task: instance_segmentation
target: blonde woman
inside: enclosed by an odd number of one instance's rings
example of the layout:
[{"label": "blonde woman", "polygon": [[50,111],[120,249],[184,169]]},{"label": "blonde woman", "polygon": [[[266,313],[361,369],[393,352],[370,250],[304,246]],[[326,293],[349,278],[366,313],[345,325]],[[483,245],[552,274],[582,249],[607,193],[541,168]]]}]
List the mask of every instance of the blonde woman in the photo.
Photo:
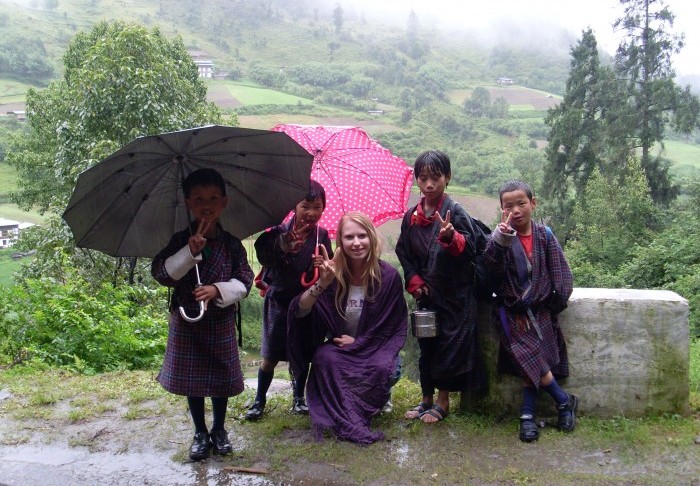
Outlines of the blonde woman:
[{"label": "blonde woman", "polygon": [[351,212],[344,215],[339,222],[334,257],[330,258],[324,248],[314,262],[320,274],[319,281],[292,301],[289,312],[290,346],[289,354],[292,368],[303,365],[303,341],[295,339],[295,331],[312,329],[317,346],[313,359],[306,391],[310,417],[318,439],[326,430],[332,432],[337,438],[363,444],[372,443],[383,438],[382,432],[370,430],[370,419],[379,413],[388,400],[390,388],[397,378],[399,352],[405,343],[407,324],[407,308],[400,276],[396,269],[380,259],[380,241],[374,225],[365,214]]}]

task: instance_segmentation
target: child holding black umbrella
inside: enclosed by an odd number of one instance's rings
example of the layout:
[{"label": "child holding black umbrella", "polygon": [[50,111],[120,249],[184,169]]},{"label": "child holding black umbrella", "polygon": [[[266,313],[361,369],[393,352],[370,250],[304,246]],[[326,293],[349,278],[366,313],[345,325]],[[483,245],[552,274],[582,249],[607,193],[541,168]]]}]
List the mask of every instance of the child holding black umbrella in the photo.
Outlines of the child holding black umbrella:
[{"label": "child holding black umbrella", "polygon": [[[200,169],[190,174],[183,182],[186,206],[195,220],[192,227],[175,234],[168,245],[153,259],[152,274],[159,283],[174,288],[170,306],[168,342],[162,368],[157,379],[168,392],[186,396],[195,428],[195,434],[189,453],[190,459],[199,460],[208,457],[210,448],[218,455],[229,454],[232,449],[227,432],[224,427],[228,398],[242,392],[244,388],[235,333],[235,303],[247,296],[253,282],[254,274],[248,263],[246,252],[240,240],[223,229],[217,220],[228,203],[224,180],[218,172],[212,169]],[[211,430],[207,429],[204,410],[204,397],[211,397],[214,418]],[[196,315],[202,304],[207,308],[200,321],[193,322],[185,316]]]}]

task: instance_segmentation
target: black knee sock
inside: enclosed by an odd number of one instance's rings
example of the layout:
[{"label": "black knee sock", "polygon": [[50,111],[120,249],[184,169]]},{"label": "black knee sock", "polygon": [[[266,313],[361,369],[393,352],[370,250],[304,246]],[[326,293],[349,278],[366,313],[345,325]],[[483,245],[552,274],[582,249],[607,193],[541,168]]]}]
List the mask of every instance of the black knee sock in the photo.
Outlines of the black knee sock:
[{"label": "black knee sock", "polygon": [[211,398],[213,413],[213,420],[212,431],[224,429],[224,425],[226,416],[228,397],[213,397]]},{"label": "black knee sock", "polygon": [[202,432],[206,433],[208,432],[205,419],[204,401],[204,397],[187,397],[188,404],[195,428],[196,433]]},{"label": "black knee sock", "polygon": [[266,372],[259,368],[258,373],[258,386],[255,400],[262,403],[266,403],[266,395],[271,383],[275,372]]},{"label": "black knee sock", "polygon": [[294,397],[305,397],[305,388],[308,376],[309,370],[309,366],[307,365],[299,376],[293,376],[293,382],[294,392],[293,390]]}]

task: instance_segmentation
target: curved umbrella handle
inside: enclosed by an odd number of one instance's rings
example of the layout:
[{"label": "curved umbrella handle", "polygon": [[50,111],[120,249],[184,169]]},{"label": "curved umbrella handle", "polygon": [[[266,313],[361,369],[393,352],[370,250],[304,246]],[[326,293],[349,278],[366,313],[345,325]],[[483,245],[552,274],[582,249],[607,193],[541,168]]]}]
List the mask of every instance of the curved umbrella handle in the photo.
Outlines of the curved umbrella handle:
[{"label": "curved umbrella handle", "polygon": [[[206,305],[204,301],[200,301],[200,312],[198,316],[194,317],[190,317],[186,314],[185,309],[180,305],[179,310],[181,316],[185,321],[190,322],[197,322],[202,319],[206,309]],[[195,286],[198,287],[202,285],[198,267],[198,264],[195,264],[195,268],[196,276],[197,281]]]},{"label": "curved umbrella handle", "polygon": [[185,321],[190,322],[197,322],[202,319],[203,316],[205,312],[205,306],[203,301],[199,301],[200,307],[200,312],[198,316],[194,317],[190,317],[186,314],[185,309],[181,306],[180,305],[179,310],[180,314]]},{"label": "curved umbrella handle", "polygon": [[[303,273],[301,276],[300,282],[303,287],[307,288],[314,284],[319,278],[319,271],[318,267],[314,267],[314,271],[313,276],[310,281],[306,282],[306,273]],[[320,253],[319,248],[321,247],[317,245],[313,256],[318,256]]]}]

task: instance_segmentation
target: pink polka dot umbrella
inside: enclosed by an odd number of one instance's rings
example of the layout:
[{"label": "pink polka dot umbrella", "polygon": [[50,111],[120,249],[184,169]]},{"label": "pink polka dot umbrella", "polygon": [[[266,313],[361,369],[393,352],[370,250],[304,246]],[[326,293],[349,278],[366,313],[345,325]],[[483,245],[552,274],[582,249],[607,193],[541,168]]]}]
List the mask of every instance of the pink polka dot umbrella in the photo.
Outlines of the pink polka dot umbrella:
[{"label": "pink polka dot umbrella", "polygon": [[310,177],[321,184],[326,192],[326,208],[318,225],[327,229],[331,238],[335,237],[338,223],[342,215],[349,211],[357,210],[366,214],[377,227],[388,220],[401,218],[407,209],[407,205],[413,180],[413,170],[403,159],[396,156],[373,139],[360,127],[282,124],[274,127],[270,130],[284,132],[314,156]]}]

